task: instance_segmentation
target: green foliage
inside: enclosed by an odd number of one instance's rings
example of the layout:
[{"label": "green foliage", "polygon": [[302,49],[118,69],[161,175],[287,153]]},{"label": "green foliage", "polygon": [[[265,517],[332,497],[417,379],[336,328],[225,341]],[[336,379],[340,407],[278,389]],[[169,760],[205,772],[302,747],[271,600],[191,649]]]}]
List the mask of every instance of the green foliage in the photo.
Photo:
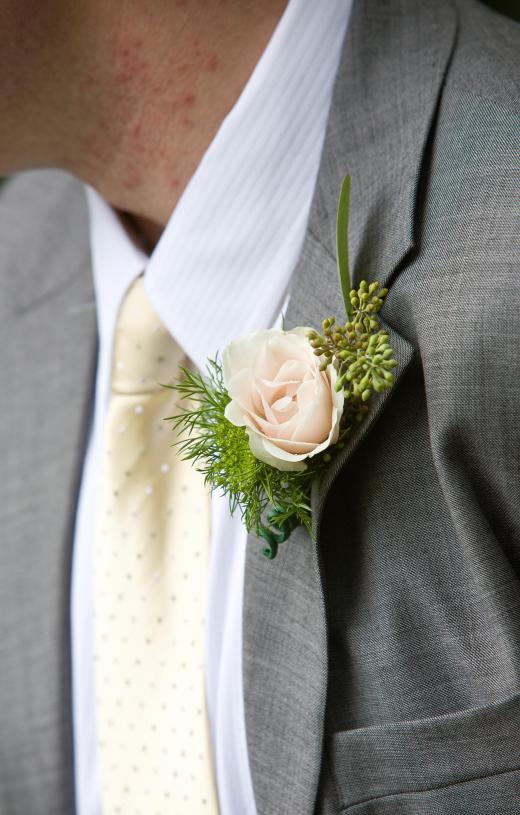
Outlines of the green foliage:
[{"label": "green foliage", "polygon": [[350,175],[343,179],[338,205],[336,245],[339,279],[347,316],[345,325],[337,324],[334,316],[323,321],[321,335],[316,331],[310,332],[309,339],[316,355],[322,358],[322,371],[332,364],[337,372],[336,391],[344,390],[345,401],[343,425],[362,421],[368,411],[367,402],[374,393],[380,393],[392,386],[394,381],[392,370],[396,363],[386,333],[380,329],[376,316],[382,307],[387,291],[376,282],[369,284],[364,280],[360,283],[358,290],[351,289],[348,248],[348,231],[350,204]]},{"label": "green foliage", "polygon": [[183,379],[170,386],[181,398],[184,407],[179,414],[168,418],[180,435],[179,446],[182,457],[193,462],[196,469],[204,474],[206,482],[212,491],[218,490],[228,497],[231,513],[239,512],[248,531],[253,531],[267,543],[263,551],[268,558],[274,558],[279,544],[287,539],[296,526],[304,525],[311,532],[310,496],[312,483],[330,464],[333,455],[341,448],[354,423],[362,421],[368,410],[367,403],[372,396],[390,388],[394,381],[392,370],[396,363],[387,333],[380,329],[377,316],[387,292],[376,283],[368,284],[363,280],[358,289],[350,291],[351,319],[341,326],[332,316],[323,322],[323,335],[313,330],[308,337],[323,371],[332,364],[337,372],[336,390],[344,390],[345,400],[339,442],[332,448],[310,459],[306,470],[291,472],[282,471],[257,459],[250,450],[247,428],[234,426],[224,415],[230,399],[224,385],[221,366],[217,360],[209,361],[206,377],[182,368]]},{"label": "green foliage", "polygon": [[344,390],[345,402],[343,426],[362,421],[368,411],[367,403],[374,393],[380,393],[392,387],[394,380],[392,369],[397,365],[387,332],[381,330],[376,316],[382,306],[388,290],[380,288],[380,284],[376,282],[369,284],[365,281],[361,281],[359,288],[350,292],[351,318],[343,325],[337,323],[334,317],[327,318],[322,325],[323,334],[313,330],[308,335],[315,354],[321,358],[321,369],[324,370],[332,364],[337,372],[336,390]]},{"label": "green foliage", "polygon": [[349,319],[352,319],[352,306],[350,301],[349,294],[351,287],[349,267],[348,244],[348,232],[350,201],[350,177],[348,174],[344,179],[342,185],[338,204],[336,232],[336,246],[337,262],[340,285],[345,305],[346,313]]},{"label": "green foliage", "polygon": [[208,363],[207,378],[182,368],[183,379],[170,386],[183,400],[185,407],[180,414],[168,418],[182,437],[178,443],[183,458],[192,461],[197,470],[204,474],[206,482],[212,491],[218,490],[228,496],[231,513],[239,510],[247,531],[255,531],[267,544],[264,554],[274,558],[278,544],[285,540],[296,526],[303,525],[310,531],[311,522],[310,495],[311,482],[325,462],[322,457],[310,470],[289,473],[278,470],[256,459],[250,449],[246,429],[232,424],[225,418],[225,410],[230,398],[223,384],[221,367],[216,359]]},{"label": "green foliage", "polygon": [[296,526],[303,525],[311,532],[311,516],[310,499],[312,482],[330,463],[333,455],[343,447],[345,438],[356,422],[362,422],[368,411],[368,402],[373,395],[391,388],[394,381],[392,370],[397,364],[386,332],[381,330],[377,318],[387,292],[379,283],[362,281],[357,290],[351,290],[348,251],[348,230],[350,195],[350,176],[343,181],[338,207],[337,230],[337,256],[339,277],[348,320],[341,326],[333,316],[323,321],[323,334],[312,330],[308,336],[323,372],[332,365],[337,373],[336,391],[343,391],[345,398],[338,443],[333,447],[307,461],[307,470],[286,473],[260,461],[250,451],[247,428],[235,426],[225,418],[225,409],[231,400],[224,386],[221,368],[217,360],[209,361],[207,378],[183,369],[184,379],[171,386],[187,405],[179,415],[170,418],[174,426],[184,436],[179,443],[183,458],[192,460],[196,469],[203,473],[211,491],[218,490],[228,496],[232,514],[238,509],[248,531],[254,530],[266,543],[264,554],[271,559],[275,557],[279,543],[285,541]]}]

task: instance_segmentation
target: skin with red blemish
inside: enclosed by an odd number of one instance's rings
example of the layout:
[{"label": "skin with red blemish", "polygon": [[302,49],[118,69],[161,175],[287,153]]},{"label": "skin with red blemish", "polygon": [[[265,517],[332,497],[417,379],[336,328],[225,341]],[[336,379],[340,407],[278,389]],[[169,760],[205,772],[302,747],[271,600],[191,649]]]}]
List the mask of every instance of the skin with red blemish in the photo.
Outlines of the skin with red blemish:
[{"label": "skin with red blemish", "polygon": [[[181,194],[183,186],[181,178],[189,178],[196,166],[196,159],[189,168],[184,166],[190,153],[183,144],[182,132],[198,135],[208,123],[206,111],[210,87],[206,87],[204,76],[218,74],[221,64],[217,51],[213,47],[207,48],[201,34],[190,37],[187,31],[183,48],[172,49],[168,40],[168,56],[159,70],[152,68],[142,38],[128,31],[126,37],[120,28],[111,41],[114,68],[113,105],[129,123],[121,148],[132,160],[124,171],[123,184],[126,191],[138,190],[150,173],[164,165],[171,165],[171,154],[158,144],[177,144],[174,183],[166,183],[167,191]],[[146,100],[151,90],[154,95],[169,95],[162,109],[143,114],[140,108],[148,109]],[[167,134],[173,125],[174,131],[173,138]],[[135,166],[139,167],[140,172],[127,170]],[[207,141],[198,155],[202,155],[207,146]],[[102,144],[103,136],[98,134],[98,142]],[[239,84],[238,96],[242,88]],[[105,155],[109,152],[105,145]],[[222,115],[228,112],[229,105]]]},{"label": "skin with red blemish", "polygon": [[117,45],[114,48],[114,62],[116,69],[114,77],[116,83],[125,84],[131,82],[137,82],[142,84],[147,77],[149,72],[149,62],[144,58],[142,44],[142,39],[131,41],[131,44],[121,47]]},{"label": "skin with red blemish", "polygon": [[180,100],[181,104],[186,107],[192,107],[196,100],[195,94],[188,92],[181,94]]},{"label": "skin with red blemish", "polygon": [[207,59],[204,66],[206,70],[211,72],[216,70],[218,66],[218,58],[216,54],[211,54]]},{"label": "skin with red blemish", "polygon": [[40,166],[60,166],[94,187],[117,209],[131,214],[153,238],[167,220],[220,125],[236,101],[269,40],[288,0],[164,0],[152,3],[147,0],[79,0],[55,0],[51,3],[37,3],[32,0],[1,0],[0,11],[1,48],[0,53],[0,175]]}]

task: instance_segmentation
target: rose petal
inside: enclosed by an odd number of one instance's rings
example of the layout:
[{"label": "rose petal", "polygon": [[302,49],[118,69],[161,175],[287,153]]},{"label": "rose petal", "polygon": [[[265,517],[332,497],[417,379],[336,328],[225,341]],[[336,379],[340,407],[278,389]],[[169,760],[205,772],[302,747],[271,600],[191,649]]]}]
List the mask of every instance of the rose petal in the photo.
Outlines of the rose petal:
[{"label": "rose petal", "polygon": [[288,412],[292,411],[291,416],[296,408],[297,404],[295,399],[291,396],[283,396],[275,401],[272,406],[272,411],[278,413],[282,418],[285,414],[285,417],[287,417]]},{"label": "rose petal", "polygon": [[307,465],[301,461],[295,460],[291,457],[283,458],[279,455],[280,451],[275,448],[276,455],[273,455],[267,448],[264,437],[252,431],[248,431],[250,449],[254,456],[261,461],[282,471],[301,471],[306,469]]},{"label": "rose petal", "polygon": [[307,338],[309,329],[303,327],[287,332],[273,330],[257,332],[229,345],[223,356],[224,381],[232,400],[226,411],[233,423],[247,426],[252,451],[262,460],[283,469],[300,469],[303,460],[319,453],[337,440],[344,401],[343,393],[337,394],[334,390],[337,374],[331,366],[324,372],[319,372],[319,361],[313,352]]},{"label": "rose petal", "polygon": [[309,365],[308,360],[285,360],[277,372],[274,381],[277,383],[301,382],[309,371]]},{"label": "rose petal", "polygon": [[271,406],[263,393],[260,390],[259,392],[262,402],[263,415],[267,421],[274,424],[278,424],[279,420],[276,414],[273,410]]},{"label": "rose petal", "polygon": [[330,390],[330,383],[320,375],[318,379],[311,383],[303,383],[298,392],[298,410],[296,416],[296,423],[291,438],[295,440],[303,439],[317,443],[321,443],[328,437],[332,424],[332,411],[333,405]]},{"label": "rose petal", "polygon": [[222,354],[222,369],[224,384],[229,393],[229,384],[232,377],[242,370],[249,369],[253,366],[256,357],[261,349],[273,334],[281,333],[275,329],[268,329],[255,332],[245,336],[236,341],[230,343],[224,350]]},{"label": "rose petal", "polygon": [[255,361],[254,368],[254,372],[256,376],[270,380],[275,379],[277,373],[288,359],[299,361],[303,363],[308,362],[309,356],[309,344],[307,338],[301,335],[293,335],[289,332],[278,332],[272,334],[262,348]]},{"label": "rose petal", "polygon": [[285,429],[288,423],[284,423],[270,422],[263,418],[257,415],[253,417],[256,426],[261,432],[263,434],[268,437],[278,438],[278,434],[281,433],[285,438]]},{"label": "rose petal", "polygon": [[332,424],[332,405],[327,406],[319,403],[311,405],[296,414],[292,432],[290,437],[292,441],[301,441],[305,440],[314,444],[321,444],[329,435]]},{"label": "rose petal", "polygon": [[271,404],[277,399],[285,395],[293,396],[297,391],[301,384],[300,380],[281,382],[272,381],[272,380],[258,379],[254,380],[257,386],[266,396],[269,400]]},{"label": "rose petal", "polygon": [[238,403],[246,412],[251,412],[255,411],[256,407],[253,400],[253,393],[250,384],[250,376],[247,369],[243,369],[230,378],[228,392],[232,399]]},{"label": "rose petal", "polygon": [[224,413],[226,419],[234,425],[238,427],[243,426],[247,423],[244,418],[244,412],[242,408],[235,400],[231,400],[226,407]]},{"label": "rose petal", "polygon": [[265,440],[281,451],[285,453],[290,453],[290,454],[307,456],[312,453],[317,445],[314,443],[303,442],[284,439],[276,439],[264,436]]},{"label": "rose petal", "polygon": [[301,383],[296,394],[297,406],[299,410],[304,409],[310,405],[319,401],[321,394],[315,379],[311,379]]}]

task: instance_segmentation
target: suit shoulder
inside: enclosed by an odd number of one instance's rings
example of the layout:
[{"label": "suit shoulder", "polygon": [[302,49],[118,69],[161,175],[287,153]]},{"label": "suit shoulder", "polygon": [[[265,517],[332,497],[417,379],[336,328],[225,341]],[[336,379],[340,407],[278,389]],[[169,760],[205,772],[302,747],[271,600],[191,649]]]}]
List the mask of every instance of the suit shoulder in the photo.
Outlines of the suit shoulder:
[{"label": "suit shoulder", "polygon": [[518,188],[520,181],[518,158],[520,147],[520,88],[518,68],[518,54],[520,50],[520,24],[495,12],[477,0],[454,0],[458,11],[458,32],[453,54],[441,95],[430,147],[424,219],[424,231],[436,240],[439,248],[444,249],[451,239],[456,247],[463,247],[469,255],[488,259],[506,258],[510,264],[516,260],[513,236],[518,229]]},{"label": "suit shoulder", "polygon": [[18,232],[17,225],[23,228],[25,236],[39,229],[45,229],[52,225],[61,232],[60,222],[56,222],[56,216],[62,216],[70,221],[74,218],[84,218],[86,214],[85,196],[81,183],[65,172],[57,170],[36,170],[21,173],[7,179],[0,188],[0,232],[3,247],[17,238]]},{"label": "suit shoulder", "polygon": [[520,51],[520,23],[502,15],[477,0],[454,0],[458,18],[458,31],[456,44],[446,80],[446,86],[480,96],[520,111],[520,77],[518,69],[518,55]]},{"label": "suit shoulder", "polygon": [[55,170],[39,170],[21,173],[7,180],[0,188],[0,284],[3,305],[10,314],[21,303],[36,299],[49,293],[52,287],[61,285],[80,265],[84,266],[89,256],[88,239],[88,216],[83,185],[67,173]]}]

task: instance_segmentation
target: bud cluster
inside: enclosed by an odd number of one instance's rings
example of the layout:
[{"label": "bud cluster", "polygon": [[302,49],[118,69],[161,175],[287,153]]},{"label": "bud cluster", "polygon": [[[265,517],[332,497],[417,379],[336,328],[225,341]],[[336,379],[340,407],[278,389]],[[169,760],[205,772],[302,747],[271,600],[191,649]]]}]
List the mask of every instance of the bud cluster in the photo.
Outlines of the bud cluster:
[{"label": "bud cluster", "polygon": [[388,290],[383,288],[376,282],[369,284],[362,280],[358,289],[350,291],[350,302],[352,306],[352,318],[344,325],[338,324],[333,316],[324,320],[322,326],[323,334],[311,330],[308,336],[315,353],[320,359],[320,369],[325,370],[332,364],[337,372],[336,391],[344,390],[346,402],[345,413],[347,421],[355,420],[362,421],[367,411],[366,403],[374,393],[380,393],[390,388],[395,380],[391,370],[397,365],[386,331],[380,330],[376,315],[380,310]]}]

